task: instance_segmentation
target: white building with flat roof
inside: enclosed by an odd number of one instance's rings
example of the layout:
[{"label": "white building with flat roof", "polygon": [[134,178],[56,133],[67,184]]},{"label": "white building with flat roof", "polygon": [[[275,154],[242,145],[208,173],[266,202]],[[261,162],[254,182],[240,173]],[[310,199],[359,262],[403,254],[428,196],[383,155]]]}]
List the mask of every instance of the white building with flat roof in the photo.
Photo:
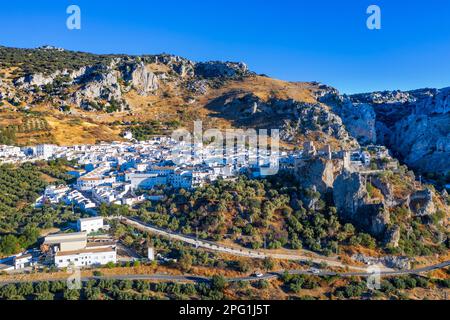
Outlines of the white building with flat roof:
[{"label": "white building with flat roof", "polygon": [[64,252],[56,252],[54,260],[55,266],[59,268],[63,268],[71,266],[79,267],[96,266],[105,265],[109,263],[116,263],[117,259],[116,251],[115,247],[110,247],[106,248],[88,248],[80,250]]},{"label": "white building with flat roof", "polygon": [[96,232],[104,228],[104,221],[103,217],[93,217],[89,218],[79,219],[77,222],[77,227],[78,231],[82,232],[86,232],[89,234],[93,232]]},{"label": "white building with flat roof", "polygon": [[84,210],[94,209],[97,205],[78,191],[74,190],[68,194],[65,199],[66,199],[66,203],[70,204],[74,204]]},{"label": "white building with flat roof", "polygon": [[164,175],[160,175],[156,173],[127,173],[125,176],[125,180],[131,184],[131,190],[140,189],[152,189],[158,186],[165,186],[168,182],[168,178]]},{"label": "white building with flat roof", "polygon": [[51,185],[46,187],[44,194],[44,198],[50,202],[51,203],[58,203],[69,193],[70,189],[69,187],[63,185],[57,186]]},{"label": "white building with flat roof", "polygon": [[54,145],[43,144],[41,145],[37,145],[35,151],[35,156],[41,158],[48,159],[53,156],[53,152],[54,152],[56,146]]},{"label": "white building with flat roof", "polygon": [[[80,232],[78,233],[56,234],[46,237],[43,245],[42,250],[49,253],[53,256],[55,267],[62,268],[72,266],[79,267],[104,265],[110,262],[116,263],[117,259],[115,243],[109,242],[87,242],[87,232]],[[96,223],[101,222],[98,219]]]},{"label": "white building with flat roof", "polygon": [[35,262],[32,255],[30,254],[23,254],[25,255],[15,256],[14,259],[14,267],[17,271],[18,270],[33,266],[35,263]]},{"label": "white building with flat roof", "polygon": [[152,247],[148,247],[147,253],[147,257],[149,261],[154,261],[155,259],[155,255],[154,248]]}]

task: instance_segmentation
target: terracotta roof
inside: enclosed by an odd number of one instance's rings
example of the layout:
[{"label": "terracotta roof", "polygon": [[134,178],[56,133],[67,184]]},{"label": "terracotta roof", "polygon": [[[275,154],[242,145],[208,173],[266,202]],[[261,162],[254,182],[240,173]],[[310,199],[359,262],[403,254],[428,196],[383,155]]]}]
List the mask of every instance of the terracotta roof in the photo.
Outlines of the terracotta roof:
[{"label": "terracotta roof", "polygon": [[55,256],[58,257],[63,256],[76,255],[92,253],[113,253],[117,251],[114,248],[110,247],[109,248],[89,249],[78,250],[74,251],[58,252],[57,252]]}]

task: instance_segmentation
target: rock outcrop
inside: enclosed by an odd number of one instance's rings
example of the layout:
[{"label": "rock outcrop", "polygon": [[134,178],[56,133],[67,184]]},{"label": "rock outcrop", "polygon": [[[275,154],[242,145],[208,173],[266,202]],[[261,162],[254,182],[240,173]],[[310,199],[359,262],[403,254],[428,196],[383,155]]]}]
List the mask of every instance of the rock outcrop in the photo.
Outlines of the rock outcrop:
[{"label": "rock outcrop", "polygon": [[385,245],[388,247],[396,248],[399,246],[399,242],[401,237],[401,230],[399,226],[394,226],[389,230],[387,232],[385,238]]},{"label": "rock outcrop", "polygon": [[217,112],[221,117],[232,120],[236,126],[243,126],[271,128],[279,128],[282,123],[280,135],[281,139],[292,142],[300,135],[307,135],[314,132],[322,132],[325,136],[333,138],[340,141],[344,144],[358,146],[357,141],[349,135],[340,117],[326,106],[320,103],[308,103],[297,101],[293,99],[287,99],[271,98],[264,100],[254,94],[245,92],[235,91],[223,95],[210,102],[207,106],[207,108]]},{"label": "rock outcrop", "polygon": [[350,97],[351,101],[356,105],[363,103],[371,105],[376,115],[376,126],[378,142],[384,144],[394,151],[405,162],[410,166],[424,172],[438,172],[445,173],[450,171],[450,88],[440,89],[424,89],[405,92],[397,91],[355,95]]},{"label": "rock outcrop", "polygon": [[399,199],[395,197],[394,193],[393,186],[388,182],[383,181],[379,176],[374,176],[372,177],[371,178],[371,184],[376,188],[380,190],[384,198],[384,202],[387,206],[392,207],[402,204],[404,201],[403,199]]},{"label": "rock outcrop", "polygon": [[399,269],[402,270],[406,270],[410,269],[411,265],[411,261],[409,258],[400,256],[384,256],[380,258],[372,257],[367,256],[363,254],[356,254],[352,256],[353,260],[364,263],[368,265],[373,265],[382,264],[389,268]]},{"label": "rock outcrop", "polygon": [[383,238],[390,222],[390,216],[383,203],[369,203],[364,177],[357,173],[352,173],[345,171],[341,175],[336,178],[333,187],[333,195],[335,206],[342,217],[363,229],[369,233],[379,238]]},{"label": "rock outcrop", "polygon": [[118,79],[119,73],[111,68],[101,66],[82,75],[82,79],[77,80],[83,84],[78,91],[74,93],[72,102],[79,106],[87,106],[91,101],[97,102],[98,100],[113,101],[122,101],[122,91]]},{"label": "rock outcrop", "polygon": [[316,93],[316,97],[322,102],[330,106],[342,119],[349,133],[362,144],[373,143],[383,144],[388,147],[409,166],[423,172],[444,173],[450,172],[450,88],[439,89],[423,89],[405,92],[399,91],[390,91],[359,94],[348,96],[339,94],[336,89],[322,85]]},{"label": "rock outcrop", "polygon": [[433,199],[433,192],[429,189],[424,189],[426,190],[416,192],[410,195],[409,204],[410,209],[414,215],[419,216],[428,216],[432,215],[436,213],[436,208]]},{"label": "rock outcrop", "polygon": [[149,71],[143,62],[138,63],[128,64],[122,68],[122,76],[124,80],[130,82],[132,86],[137,92],[140,95],[146,96],[155,92],[159,87],[159,82],[157,76],[153,72]]},{"label": "rock outcrop", "polygon": [[106,105],[112,101],[119,102],[125,105],[122,94],[134,89],[141,96],[156,95],[164,82],[170,82],[170,86],[178,86],[181,90],[185,89],[194,95],[205,95],[211,86],[217,87],[226,80],[233,79],[240,79],[247,76],[254,75],[244,63],[224,62],[213,61],[209,62],[195,62],[176,56],[163,54],[161,55],[129,56],[104,56],[98,63],[71,70],[63,69],[47,74],[41,72],[31,73],[19,78],[15,79],[14,84],[17,88],[31,94],[47,85],[51,85],[50,90],[46,90],[46,94],[55,99],[68,95],[66,90],[67,86],[78,86],[70,90],[71,100],[62,102],[71,103],[89,110],[94,105]]},{"label": "rock outcrop", "polygon": [[35,73],[37,74],[31,74],[21,78],[17,79],[15,82],[16,85],[21,86],[26,89],[30,88],[34,86],[43,86],[49,84],[53,82],[55,78],[59,73],[48,76],[44,76],[44,75],[40,73]]},{"label": "rock outcrop", "polygon": [[303,189],[310,189],[314,187],[316,190],[322,194],[332,191],[336,174],[342,169],[342,165],[340,165],[337,161],[329,160],[318,158],[319,159],[304,160],[296,164],[296,171],[295,173],[300,185]]},{"label": "rock outcrop", "polygon": [[238,77],[245,76],[249,74],[248,68],[246,64],[242,63],[226,62],[214,61],[212,62],[203,62],[195,64],[195,74],[200,77],[209,78],[221,77],[232,78]]}]

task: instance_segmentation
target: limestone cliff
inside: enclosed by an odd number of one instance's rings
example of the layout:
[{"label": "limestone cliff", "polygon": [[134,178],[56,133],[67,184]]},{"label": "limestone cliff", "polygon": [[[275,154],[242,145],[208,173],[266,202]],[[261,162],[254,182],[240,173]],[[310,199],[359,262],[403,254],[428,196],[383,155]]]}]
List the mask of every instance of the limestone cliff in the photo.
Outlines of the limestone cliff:
[{"label": "limestone cliff", "polygon": [[390,220],[390,216],[383,203],[371,203],[368,198],[364,177],[357,173],[351,173],[346,171],[336,178],[333,187],[333,196],[336,208],[342,217],[370,233],[379,238],[384,239]]},{"label": "limestone cliff", "polygon": [[423,172],[437,172],[445,174],[450,171],[450,88],[438,89],[423,89],[405,92],[397,91],[378,92],[348,96],[342,96],[333,88],[323,86],[316,94],[323,103],[330,105],[337,114],[341,116],[349,132],[361,143],[375,143],[387,145],[401,159],[409,166]]}]

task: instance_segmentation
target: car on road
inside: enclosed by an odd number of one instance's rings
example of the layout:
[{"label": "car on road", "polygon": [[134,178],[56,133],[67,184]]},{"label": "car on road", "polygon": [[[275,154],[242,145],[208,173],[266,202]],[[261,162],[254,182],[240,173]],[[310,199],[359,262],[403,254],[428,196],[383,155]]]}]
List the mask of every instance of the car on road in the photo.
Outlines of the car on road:
[{"label": "car on road", "polygon": [[264,274],[260,273],[255,273],[254,272],[253,277],[257,278],[261,278],[264,277]]},{"label": "car on road", "polygon": [[320,274],[320,270],[315,268],[312,268],[310,271],[311,273],[316,274]]}]

